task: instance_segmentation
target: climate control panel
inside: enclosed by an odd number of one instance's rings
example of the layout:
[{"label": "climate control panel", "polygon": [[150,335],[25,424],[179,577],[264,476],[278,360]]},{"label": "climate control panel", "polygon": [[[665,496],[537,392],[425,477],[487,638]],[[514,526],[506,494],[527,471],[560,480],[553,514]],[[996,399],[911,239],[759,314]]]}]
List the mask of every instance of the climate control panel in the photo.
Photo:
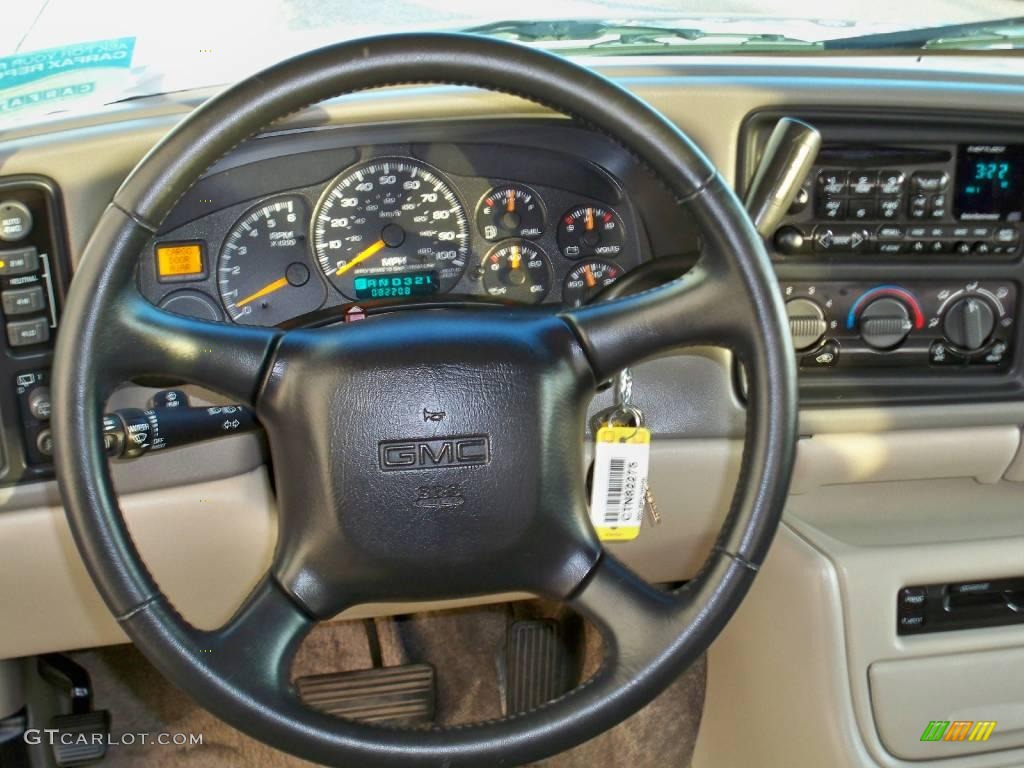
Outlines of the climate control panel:
[{"label": "climate control panel", "polygon": [[1004,371],[1011,363],[1019,293],[1013,281],[915,280],[874,284],[852,281],[799,281],[782,283],[793,344],[802,373],[842,370],[898,367],[934,370]]}]

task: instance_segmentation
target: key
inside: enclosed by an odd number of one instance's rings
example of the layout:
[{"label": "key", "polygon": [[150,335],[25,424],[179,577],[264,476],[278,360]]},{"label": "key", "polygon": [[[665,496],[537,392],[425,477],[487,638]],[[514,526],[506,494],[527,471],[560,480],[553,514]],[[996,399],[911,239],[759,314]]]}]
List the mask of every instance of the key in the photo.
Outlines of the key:
[{"label": "key", "polygon": [[648,483],[645,483],[644,492],[644,509],[648,516],[653,527],[659,525],[661,521],[661,516]]}]

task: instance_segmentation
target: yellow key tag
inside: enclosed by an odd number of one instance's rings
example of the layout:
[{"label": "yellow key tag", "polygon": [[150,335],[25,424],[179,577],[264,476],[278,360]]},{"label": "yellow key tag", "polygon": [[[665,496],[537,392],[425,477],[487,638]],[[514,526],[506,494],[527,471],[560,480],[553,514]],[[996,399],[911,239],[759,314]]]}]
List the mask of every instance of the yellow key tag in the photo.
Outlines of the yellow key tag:
[{"label": "yellow key tag", "polygon": [[608,425],[599,429],[596,440],[590,510],[592,522],[601,541],[629,541],[638,537],[641,526],[649,464],[650,431],[642,427]]}]

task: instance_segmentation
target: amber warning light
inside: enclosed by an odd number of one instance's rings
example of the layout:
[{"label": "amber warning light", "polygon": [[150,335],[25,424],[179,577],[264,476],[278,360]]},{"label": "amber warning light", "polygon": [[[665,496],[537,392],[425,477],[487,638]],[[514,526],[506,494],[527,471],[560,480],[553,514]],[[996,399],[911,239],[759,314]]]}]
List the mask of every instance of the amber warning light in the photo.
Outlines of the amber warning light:
[{"label": "amber warning light", "polygon": [[189,278],[204,275],[204,260],[203,247],[201,243],[176,243],[172,244],[157,245],[156,250],[158,276],[161,280]]}]

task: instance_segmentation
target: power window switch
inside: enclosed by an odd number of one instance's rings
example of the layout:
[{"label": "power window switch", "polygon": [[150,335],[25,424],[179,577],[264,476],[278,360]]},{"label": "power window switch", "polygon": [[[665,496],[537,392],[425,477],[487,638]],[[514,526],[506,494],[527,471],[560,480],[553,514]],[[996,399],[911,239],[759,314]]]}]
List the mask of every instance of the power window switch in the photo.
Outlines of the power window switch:
[{"label": "power window switch", "polygon": [[5,314],[9,316],[35,313],[45,309],[46,304],[42,286],[38,285],[24,288],[6,290],[0,293],[0,300]]}]

